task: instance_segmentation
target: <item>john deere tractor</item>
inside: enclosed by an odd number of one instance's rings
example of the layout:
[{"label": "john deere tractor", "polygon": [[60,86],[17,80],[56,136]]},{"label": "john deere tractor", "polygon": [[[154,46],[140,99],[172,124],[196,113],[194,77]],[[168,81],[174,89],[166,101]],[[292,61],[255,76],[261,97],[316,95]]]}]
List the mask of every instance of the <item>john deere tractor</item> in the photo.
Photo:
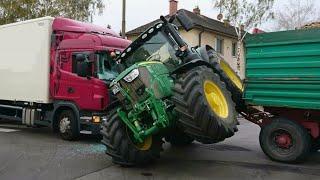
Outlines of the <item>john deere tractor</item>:
[{"label": "john deere tractor", "polygon": [[107,148],[106,153],[111,156],[115,163],[127,166],[136,165],[142,165],[154,160],[159,157],[164,139],[174,145],[186,145],[195,140],[201,143],[217,143],[233,135],[237,130],[236,110],[235,101],[240,101],[238,96],[241,92],[241,81],[228,65],[222,65],[213,50],[209,48],[191,48],[180,36],[177,27],[172,23],[176,18],[187,32],[193,27],[185,14],[179,13],[168,20],[162,16],[161,21],[143,33],[116,59],[120,73],[110,86],[117,100],[113,108],[109,109],[107,121],[102,126],[103,143]]}]

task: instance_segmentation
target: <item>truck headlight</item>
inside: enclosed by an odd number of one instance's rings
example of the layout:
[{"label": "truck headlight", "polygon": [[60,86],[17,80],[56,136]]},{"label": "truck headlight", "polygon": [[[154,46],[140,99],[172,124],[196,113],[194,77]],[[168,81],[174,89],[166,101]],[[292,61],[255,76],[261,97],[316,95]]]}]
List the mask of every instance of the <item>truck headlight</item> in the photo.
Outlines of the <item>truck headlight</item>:
[{"label": "truck headlight", "polygon": [[123,78],[125,81],[129,83],[136,79],[139,75],[139,70],[137,69],[132,70],[128,75],[127,75]]},{"label": "truck headlight", "polygon": [[92,119],[93,123],[100,123],[101,122],[101,118],[98,116],[93,116]]},{"label": "truck headlight", "polygon": [[114,84],[112,87],[112,91],[114,95],[115,95],[120,92],[120,89],[119,84]]}]

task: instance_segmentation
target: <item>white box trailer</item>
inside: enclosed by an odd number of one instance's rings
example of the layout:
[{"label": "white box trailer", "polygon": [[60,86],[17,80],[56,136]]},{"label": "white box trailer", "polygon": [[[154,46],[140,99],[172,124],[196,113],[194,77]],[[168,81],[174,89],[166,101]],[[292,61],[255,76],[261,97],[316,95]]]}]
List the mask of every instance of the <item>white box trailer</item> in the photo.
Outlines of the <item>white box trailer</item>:
[{"label": "white box trailer", "polygon": [[50,77],[50,49],[52,29],[52,24],[55,18],[49,17],[48,17],[0,26],[0,100],[45,103],[50,103],[49,85]]}]

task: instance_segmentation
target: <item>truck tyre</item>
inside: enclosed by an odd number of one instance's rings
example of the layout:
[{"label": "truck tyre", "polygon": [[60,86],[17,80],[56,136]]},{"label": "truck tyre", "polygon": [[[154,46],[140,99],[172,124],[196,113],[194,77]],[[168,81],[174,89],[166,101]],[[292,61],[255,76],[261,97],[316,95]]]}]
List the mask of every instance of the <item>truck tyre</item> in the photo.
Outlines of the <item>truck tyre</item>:
[{"label": "truck tyre", "polygon": [[314,153],[319,151],[320,149],[320,139],[319,138],[312,141],[311,153],[312,151]]},{"label": "truck tyre", "polygon": [[214,143],[222,141],[226,138],[231,137],[237,129],[236,124],[237,124],[235,106],[231,98],[231,94],[226,88],[225,84],[221,82],[219,76],[210,69],[205,66],[199,66],[181,75],[177,79],[174,88],[173,101],[175,105],[175,110],[179,118],[178,122],[183,131],[200,142],[205,143]]},{"label": "truck tyre", "polygon": [[289,163],[294,163],[301,162],[310,153],[311,147],[311,138],[307,130],[296,122],[281,118],[277,118],[279,119],[274,119],[271,123],[263,127],[260,132],[259,139],[260,145],[264,153],[271,159],[277,161]]},{"label": "truck tyre", "polygon": [[59,133],[62,139],[71,141],[72,140],[76,140],[79,136],[79,131],[77,121],[75,116],[72,110],[63,110],[58,116],[58,123]]},{"label": "truck tyre", "polygon": [[246,112],[246,106],[244,101],[242,97],[243,93],[243,85],[242,81],[239,76],[235,73],[228,63],[223,59],[218,57],[217,52],[212,49],[207,51],[208,53],[209,59],[209,63],[213,65],[214,67],[214,72],[218,74],[220,77],[221,81],[223,81],[226,85],[226,87],[232,95],[232,99],[236,105],[236,108],[237,112]]},{"label": "truck tyre", "polygon": [[195,139],[191,137],[187,134],[178,129],[174,129],[174,131],[169,134],[171,135],[169,135],[164,139],[168,142],[173,146],[184,146],[192,144],[192,143],[194,140]]},{"label": "truck tyre", "polygon": [[102,124],[102,128],[101,133],[103,137],[102,143],[106,146],[106,154],[112,157],[113,162],[120,165],[125,166],[132,166],[139,165],[137,166],[145,165],[155,160],[160,157],[160,153],[162,150],[162,146],[163,142],[161,138],[157,136],[153,136],[146,139],[144,143],[139,144],[135,143],[131,140],[132,135],[130,130],[122,121],[118,115],[117,110],[112,110],[109,114],[106,122]]}]

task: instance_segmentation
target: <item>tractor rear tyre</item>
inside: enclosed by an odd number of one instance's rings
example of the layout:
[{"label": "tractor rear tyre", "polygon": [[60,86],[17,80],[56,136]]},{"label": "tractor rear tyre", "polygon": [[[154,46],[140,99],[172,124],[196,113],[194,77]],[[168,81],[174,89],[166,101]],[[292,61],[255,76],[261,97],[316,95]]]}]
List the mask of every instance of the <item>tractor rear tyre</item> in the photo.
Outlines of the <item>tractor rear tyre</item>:
[{"label": "tractor rear tyre", "polygon": [[155,160],[160,157],[160,153],[162,150],[162,146],[163,142],[161,138],[156,136],[149,137],[142,143],[134,143],[132,139],[132,134],[130,130],[122,121],[118,115],[116,110],[112,110],[109,114],[106,122],[103,123],[101,133],[103,137],[102,143],[106,146],[106,154],[110,155],[114,163],[124,166],[136,166],[134,165],[140,166],[145,165]]},{"label": "tractor rear tyre", "polygon": [[178,129],[174,129],[174,132],[171,132],[170,135],[169,135],[164,139],[168,142],[173,146],[186,146],[192,144],[192,143],[194,140],[195,139],[191,137],[187,134]]},{"label": "tractor rear tyre", "polygon": [[237,112],[246,112],[246,106],[244,101],[242,97],[243,93],[243,85],[242,81],[239,76],[235,73],[228,63],[223,59],[222,58],[218,58],[217,52],[211,49],[207,51],[209,58],[209,63],[214,66],[214,72],[218,74],[220,77],[221,81],[222,81],[226,84],[226,88],[231,92],[232,98],[232,99],[236,105],[236,108]]},{"label": "tractor rear tyre", "polygon": [[175,105],[175,110],[179,117],[178,121],[179,125],[183,131],[200,142],[208,144],[222,141],[226,138],[233,136],[235,131],[237,130],[237,124],[235,106],[231,98],[231,94],[226,88],[225,84],[221,82],[219,76],[216,74],[209,68],[205,66],[200,66],[194,68],[187,72],[178,76],[174,88],[173,101]]},{"label": "tractor rear tyre", "polygon": [[266,155],[271,159],[277,161],[289,163],[295,163],[300,162],[305,159],[310,152],[311,148],[311,139],[310,135],[306,129],[296,122],[281,118],[277,118],[279,119],[274,119],[271,123],[261,128],[259,139],[261,148]]}]

